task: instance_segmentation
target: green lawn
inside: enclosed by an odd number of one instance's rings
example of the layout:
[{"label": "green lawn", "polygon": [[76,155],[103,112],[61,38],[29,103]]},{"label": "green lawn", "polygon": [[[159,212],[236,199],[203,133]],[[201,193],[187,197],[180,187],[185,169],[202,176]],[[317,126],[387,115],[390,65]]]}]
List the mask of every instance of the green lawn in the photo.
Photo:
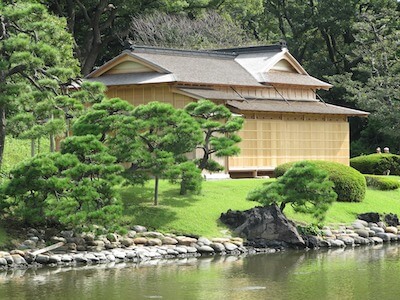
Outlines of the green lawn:
[{"label": "green lawn", "polygon": [[[31,158],[31,140],[23,140],[14,138],[7,136],[6,139],[2,169],[1,171],[5,173],[10,170],[16,165],[24,160]],[[36,145],[35,151],[41,153],[45,153],[49,152],[49,140],[42,138],[38,147],[37,140]]]},{"label": "green lawn", "polygon": [[223,236],[222,230],[227,230],[217,220],[222,212],[226,212],[229,209],[244,210],[253,207],[256,203],[245,200],[248,191],[261,184],[262,180],[250,180],[245,179],[239,180],[207,181],[203,183],[203,192],[199,195],[179,196],[179,186],[169,184],[167,181],[160,181],[160,193],[159,206],[155,207],[152,200],[153,192],[152,182],[142,187],[135,187],[125,188],[120,191],[126,208],[125,213],[125,221],[134,224],[140,224],[150,228],[165,232],[172,232],[186,234],[196,234],[208,236]]},{"label": "green lawn", "polygon": [[[209,237],[222,236],[226,229],[218,220],[221,213],[229,209],[238,210],[244,210],[258,205],[245,199],[248,191],[261,185],[265,180],[257,179],[242,179],[235,180],[207,181],[203,183],[203,192],[199,195],[180,196],[178,187],[162,181],[160,185],[160,206],[154,207],[152,203],[152,197],[153,187],[151,182],[143,187],[122,188],[121,193],[126,207],[124,221],[131,224],[140,224],[164,232],[169,232],[204,235]],[[368,189],[365,200],[361,203],[334,203],[328,212],[326,223],[349,223],[353,221],[357,214],[372,211],[382,213],[395,213],[400,215],[400,190],[392,191],[380,191]],[[313,221],[308,215],[295,214],[289,206],[285,211],[288,217],[296,221],[309,223]]]}]

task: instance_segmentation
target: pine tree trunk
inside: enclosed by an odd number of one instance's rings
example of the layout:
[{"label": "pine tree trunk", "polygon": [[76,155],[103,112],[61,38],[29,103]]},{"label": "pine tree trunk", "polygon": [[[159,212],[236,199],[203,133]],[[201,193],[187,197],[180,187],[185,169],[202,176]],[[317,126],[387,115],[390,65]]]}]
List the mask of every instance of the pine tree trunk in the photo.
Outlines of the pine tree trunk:
[{"label": "pine tree trunk", "polygon": [[35,155],[35,148],[36,150],[35,143],[35,139],[31,139],[31,157],[34,157]]},{"label": "pine tree trunk", "polygon": [[155,176],[155,182],[154,197],[154,206],[157,206],[158,204],[158,193],[159,181],[159,177],[157,176]]},{"label": "pine tree trunk", "polygon": [[[55,137],[53,133],[50,133],[50,152],[54,152],[55,150]],[[52,122],[54,120],[54,116],[52,113],[51,118]]]},{"label": "pine tree trunk", "polygon": [[281,213],[282,211],[283,213],[284,208],[285,210],[286,203],[284,202],[282,202],[280,206]]},{"label": "pine tree trunk", "polygon": [[5,107],[4,105],[0,105],[0,169],[1,169],[3,161],[3,157],[5,145],[6,129],[6,120]]},{"label": "pine tree trunk", "polygon": [[55,139],[54,134],[50,134],[50,152],[54,152],[55,150]]}]

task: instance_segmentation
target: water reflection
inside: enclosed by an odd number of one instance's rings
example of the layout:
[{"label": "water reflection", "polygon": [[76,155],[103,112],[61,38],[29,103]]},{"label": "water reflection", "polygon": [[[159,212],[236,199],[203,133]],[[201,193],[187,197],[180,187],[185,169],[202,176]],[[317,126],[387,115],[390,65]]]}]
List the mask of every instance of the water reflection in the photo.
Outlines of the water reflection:
[{"label": "water reflection", "polygon": [[160,260],[148,261],[137,264],[130,263],[97,265],[78,267],[60,267],[22,270],[11,270],[0,273],[0,299],[180,299],[303,299],[397,299],[400,292],[400,287],[397,282],[397,275],[400,269],[400,246],[394,245],[379,246],[362,248],[310,251],[292,251],[243,257],[224,257],[190,258],[178,260]]}]

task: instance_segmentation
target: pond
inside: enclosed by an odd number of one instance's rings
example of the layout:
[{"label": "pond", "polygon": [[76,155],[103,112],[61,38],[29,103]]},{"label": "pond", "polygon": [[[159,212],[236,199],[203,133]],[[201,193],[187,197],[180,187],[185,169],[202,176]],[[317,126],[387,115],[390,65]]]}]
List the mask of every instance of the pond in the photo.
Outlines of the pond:
[{"label": "pond", "polygon": [[203,258],[192,258],[177,260],[151,261],[139,264],[123,263],[112,265],[96,265],[79,267],[47,268],[0,272],[0,299],[47,299],[97,299],[231,299],[360,299],[399,299],[400,291],[399,277],[400,273],[400,245],[381,246],[347,249],[308,251],[286,251],[269,254],[262,254],[244,257],[222,256]]}]

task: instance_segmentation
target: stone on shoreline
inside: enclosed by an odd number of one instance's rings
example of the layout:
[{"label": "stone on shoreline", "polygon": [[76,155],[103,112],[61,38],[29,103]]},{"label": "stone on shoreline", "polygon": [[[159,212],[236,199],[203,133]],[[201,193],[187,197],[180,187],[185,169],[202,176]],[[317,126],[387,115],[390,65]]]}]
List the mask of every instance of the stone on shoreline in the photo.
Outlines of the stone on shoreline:
[{"label": "stone on shoreline", "polygon": [[165,236],[161,233],[157,232],[145,232],[141,233],[141,236],[148,238],[152,238],[163,239],[164,237]]},{"label": "stone on shoreline", "polygon": [[201,253],[213,253],[215,252],[213,248],[209,246],[205,245],[201,246],[200,245],[197,249],[198,252]]},{"label": "stone on shoreline", "polygon": [[0,257],[0,265],[1,267],[5,266],[9,265],[8,264],[7,260],[3,257]]},{"label": "stone on shoreline", "polygon": [[331,245],[331,247],[345,247],[345,243],[341,240],[335,239],[330,239],[332,240],[328,240]]},{"label": "stone on shoreline", "polygon": [[182,245],[189,246],[197,242],[197,239],[189,237],[183,236],[178,236],[174,238],[178,241],[178,244]]},{"label": "stone on shoreline", "polygon": [[397,234],[398,232],[398,231],[397,227],[391,226],[389,226],[385,228],[385,232],[390,233]]},{"label": "stone on shoreline", "polygon": [[359,235],[360,237],[367,238],[370,236],[369,231],[364,229],[357,229],[359,230],[355,230],[355,233]]},{"label": "stone on shoreline", "polygon": [[48,255],[44,255],[40,254],[36,256],[35,260],[36,262],[41,264],[45,264],[49,263],[49,257]]},{"label": "stone on shoreline", "polygon": [[162,244],[165,245],[174,245],[178,244],[178,242],[175,238],[169,237],[164,237],[162,240]]},{"label": "stone on shoreline", "polygon": [[136,244],[141,244],[143,245],[147,243],[147,238],[143,237],[136,237],[138,238],[134,238],[133,242]]},{"label": "stone on shoreline", "polygon": [[147,228],[143,226],[139,225],[135,225],[132,227],[132,231],[133,230],[138,233],[146,232],[147,230]]},{"label": "stone on shoreline", "polygon": [[226,250],[229,251],[233,251],[237,249],[238,247],[238,246],[234,244],[229,242],[226,242],[223,244]]},{"label": "stone on shoreline", "polygon": [[210,240],[204,237],[199,237],[197,241],[197,243],[202,243],[203,245],[210,246],[211,242]]},{"label": "stone on shoreline", "polygon": [[382,233],[383,233],[386,231],[382,228],[377,226],[373,226],[372,228],[371,226],[371,230],[375,232],[375,234]]},{"label": "stone on shoreline", "polygon": [[214,251],[219,253],[220,252],[224,252],[225,250],[225,248],[223,244],[221,243],[216,243],[214,242],[210,244],[210,247],[214,249]]},{"label": "stone on shoreline", "polygon": [[13,263],[18,266],[25,265],[27,265],[27,263],[25,259],[25,258],[18,254],[12,254],[11,256],[13,260]]},{"label": "stone on shoreline", "polygon": [[384,242],[382,238],[376,236],[368,238],[375,244],[382,244]]},{"label": "stone on shoreline", "polygon": [[149,238],[147,241],[146,245],[151,246],[160,246],[162,245],[162,241],[158,238]]}]

